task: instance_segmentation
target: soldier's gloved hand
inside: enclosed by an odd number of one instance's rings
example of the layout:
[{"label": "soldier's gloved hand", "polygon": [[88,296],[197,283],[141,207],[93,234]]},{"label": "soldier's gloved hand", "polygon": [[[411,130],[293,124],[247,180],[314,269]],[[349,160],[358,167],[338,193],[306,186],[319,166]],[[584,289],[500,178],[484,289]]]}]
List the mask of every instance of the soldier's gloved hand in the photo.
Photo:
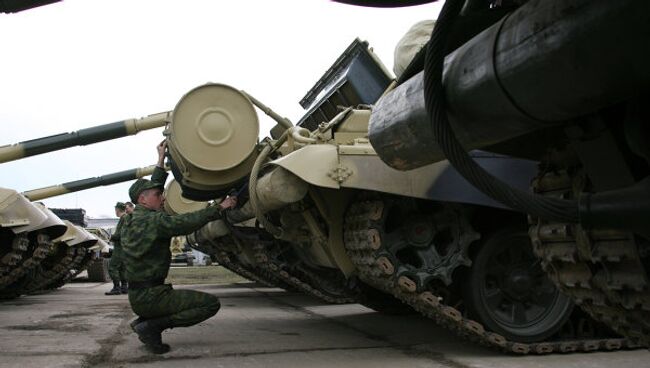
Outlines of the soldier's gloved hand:
[{"label": "soldier's gloved hand", "polygon": [[237,197],[235,196],[227,196],[219,205],[219,207],[223,210],[233,208],[236,206],[237,202]]}]

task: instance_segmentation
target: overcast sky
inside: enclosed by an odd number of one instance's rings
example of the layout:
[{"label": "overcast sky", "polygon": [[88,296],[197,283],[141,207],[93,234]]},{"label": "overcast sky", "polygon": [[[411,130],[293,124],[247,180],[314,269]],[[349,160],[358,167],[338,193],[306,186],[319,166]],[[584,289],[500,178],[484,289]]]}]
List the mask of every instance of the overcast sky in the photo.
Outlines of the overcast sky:
[{"label": "overcast sky", "polygon": [[[367,41],[388,69],[392,71],[394,46],[412,24],[424,19],[435,19],[442,3],[395,9],[377,9],[351,6],[324,0],[66,0],[58,3],[18,13],[0,15],[1,58],[0,63],[0,146],[170,110],[187,91],[206,82],[224,83],[246,91],[282,115],[295,122],[304,114],[298,102],[355,38]],[[71,148],[0,165],[0,186],[19,192],[154,164],[157,156],[155,146],[162,138],[162,128],[89,146]],[[90,217],[112,217],[114,202],[127,200],[130,182],[50,198],[43,201],[48,207],[84,208]],[[275,123],[258,110],[263,137]]]}]

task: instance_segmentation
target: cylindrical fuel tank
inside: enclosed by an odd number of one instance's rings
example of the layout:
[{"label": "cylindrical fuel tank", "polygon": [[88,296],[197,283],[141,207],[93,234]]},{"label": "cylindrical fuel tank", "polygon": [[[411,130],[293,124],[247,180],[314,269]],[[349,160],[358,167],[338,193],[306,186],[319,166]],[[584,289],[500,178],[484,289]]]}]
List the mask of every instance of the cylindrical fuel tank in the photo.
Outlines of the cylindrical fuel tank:
[{"label": "cylindrical fuel tank", "polygon": [[164,209],[169,214],[182,214],[192,212],[206,208],[209,204],[205,202],[194,201],[183,197],[181,188],[178,182],[174,178],[165,186],[165,196]]},{"label": "cylindrical fuel tank", "polygon": [[192,89],[180,99],[173,112],[172,120],[167,130],[172,171],[181,188],[185,198],[200,201],[210,200],[223,195],[230,188],[249,174],[257,156],[257,145],[259,130],[259,122],[254,106],[245,94],[230,86],[222,84],[210,83]]},{"label": "cylindrical fuel tank", "polygon": [[[447,56],[444,64],[443,81],[449,121],[458,139],[466,150],[479,149],[567,121],[625,100],[647,89],[650,82],[650,55],[644,46],[650,34],[650,2],[641,0],[598,2],[586,0],[550,0],[546,1],[529,1],[511,14],[482,32]],[[381,159],[390,166],[399,170],[408,170],[443,160],[445,156],[436,144],[424,101],[422,72],[388,93],[375,104],[370,121],[369,139]]]}]

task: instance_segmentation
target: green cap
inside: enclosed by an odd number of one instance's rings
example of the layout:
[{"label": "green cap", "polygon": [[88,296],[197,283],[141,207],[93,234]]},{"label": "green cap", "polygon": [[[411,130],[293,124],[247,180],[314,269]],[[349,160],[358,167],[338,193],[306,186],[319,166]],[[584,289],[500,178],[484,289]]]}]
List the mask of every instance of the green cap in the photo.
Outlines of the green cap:
[{"label": "green cap", "polygon": [[157,188],[164,189],[164,184],[163,184],[145,179],[140,178],[136,180],[134,184],[133,183],[129,189],[129,194],[130,198],[133,203],[137,203],[138,196],[144,191],[150,189]]},{"label": "green cap", "polygon": [[123,211],[127,208],[126,207],[125,203],[121,202],[117,202],[115,206],[115,208]]}]

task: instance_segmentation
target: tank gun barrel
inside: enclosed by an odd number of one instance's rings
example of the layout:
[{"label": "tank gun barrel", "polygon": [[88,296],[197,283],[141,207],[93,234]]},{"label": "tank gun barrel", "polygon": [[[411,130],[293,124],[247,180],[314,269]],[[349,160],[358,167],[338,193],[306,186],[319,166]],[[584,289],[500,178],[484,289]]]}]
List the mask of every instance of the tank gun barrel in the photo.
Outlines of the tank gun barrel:
[{"label": "tank gun barrel", "polygon": [[123,137],[130,135],[134,135],[140,131],[152,129],[164,126],[167,122],[171,115],[171,111],[151,115],[137,119],[130,119],[83,129],[74,132],[64,133],[8,145],[0,146],[0,163],[7,162],[27,157],[63,149],[75,146],[86,145]]},{"label": "tank gun barrel", "polygon": [[101,186],[106,186],[140,178],[146,176],[150,175],[154,172],[155,164],[147,167],[133,169],[122,171],[101,176],[74,181],[52,186],[26,191],[21,193],[31,201],[35,201],[69,193],[93,188]]}]

